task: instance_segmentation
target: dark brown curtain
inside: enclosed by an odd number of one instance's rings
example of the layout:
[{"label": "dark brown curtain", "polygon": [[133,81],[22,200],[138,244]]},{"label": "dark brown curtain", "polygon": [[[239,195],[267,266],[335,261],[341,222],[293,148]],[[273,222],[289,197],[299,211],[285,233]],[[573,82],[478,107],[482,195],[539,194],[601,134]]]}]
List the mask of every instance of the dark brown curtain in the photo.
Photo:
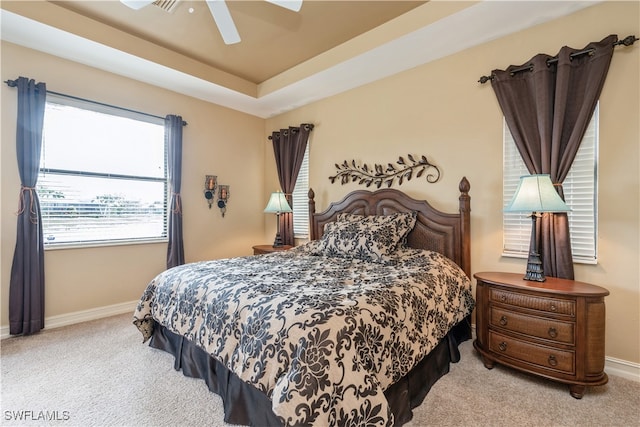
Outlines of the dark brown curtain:
[{"label": "dark brown curtain", "polygon": [[[611,35],[601,41],[592,43],[579,51],[591,52],[576,54],[579,50],[564,46],[555,57],[539,53],[524,65],[509,67],[505,70],[493,70],[492,86],[518,149],[530,174],[549,174],[560,195],[564,199],[562,184],[570,168],[595,108],[607,74],[617,36]],[[544,214],[540,222],[540,251],[546,276],[574,279],[574,274],[567,213]],[[528,71],[513,71],[526,67]]]},{"label": "dark brown curtain", "polygon": [[[272,132],[271,136],[280,186],[285,195],[290,206],[293,207],[292,195],[301,165],[303,161],[309,135],[314,126],[311,124],[302,124],[298,127],[291,127]],[[294,245],[293,217],[293,213],[284,213],[279,215],[281,236],[284,245]]]},{"label": "dark brown curtain", "polygon": [[167,269],[184,264],[185,260],[183,241],[182,210],[182,203],[180,194],[181,188],[182,146],[182,141],[183,121],[181,116],[171,115],[167,115],[165,119],[165,140],[168,151],[168,176],[171,193],[170,197],[169,212],[168,237],[167,262]]},{"label": "dark brown curtain", "polygon": [[45,292],[43,235],[39,199],[35,189],[38,177],[42,145],[43,124],[46,99],[46,85],[24,77],[20,77],[16,80],[7,82],[9,86],[16,86],[18,91],[16,144],[17,160],[21,184],[17,216],[17,235],[10,279],[9,308],[10,334],[32,334],[44,328],[44,300]]}]

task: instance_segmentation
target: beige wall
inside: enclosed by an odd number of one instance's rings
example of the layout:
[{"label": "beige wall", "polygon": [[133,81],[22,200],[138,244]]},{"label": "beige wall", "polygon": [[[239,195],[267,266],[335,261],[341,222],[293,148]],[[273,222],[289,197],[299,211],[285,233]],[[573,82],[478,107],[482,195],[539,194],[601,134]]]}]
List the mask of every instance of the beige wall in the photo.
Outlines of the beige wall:
[{"label": "beige wall", "polygon": [[[8,43],[2,43],[2,81],[23,76],[46,82],[50,90],[158,115],[180,114],[188,123],[183,132],[183,158],[182,197],[184,209],[183,223],[186,260],[190,261],[250,254],[252,245],[264,242],[264,216],[262,210],[266,201],[263,190],[265,141],[263,119],[218,106]],[[148,281],[165,268],[167,243],[80,249],[50,250],[45,253],[46,292],[45,297],[45,318],[138,300]],[[2,107],[0,165],[2,175],[0,204],[1,222],[1,325],[8,326],[9,279],[15,241],[18,192],[20,186],[15,153],[16,89],[1,84]],[[220,184],[230,184],[230,202],[224,219],[217,208],[209,209],[203,195],[205,174],[217,174]]]},{"label": "beige wall", "polygon": [[[267,120],[267,131],[291,124],[310,122],[316,125],[311,137],[310,184],[317,196],[318,209],[324,209],[329,201],[338,199],[350,191],[364,187],[353,184],[330,184],[328,177],[335,174],[335,163],[353,159],[368,164],[393,161],[400,155],[425,155],[443,171],[442,180],[434,185],[415,178],[399,187],[411,195],[431,199],[436,207],[453,211],[457,209],[457,185],[463,175],[471,182],[472,212],[472,272],[492,270],[524,272],[526,260],[501,257],[502,116],[491,86],[477,83],[478,78],[494,69],[523,63],[538,52],[556,54],[563,44],[578,48],[614,33],[622,38],[631,34],[640,35],[639,2],[607,2],[569,16],[466,51]],[[640,46],[616,49],[600,102],[599,200],[599,265],[576,265],[576,279],[605,287],[612,293],[607,299],[606,356],[640,363],[639,209],[640,184],[639,161],[639,78]],[[272,153],[265,157],[266,183],[276,183]]]}]

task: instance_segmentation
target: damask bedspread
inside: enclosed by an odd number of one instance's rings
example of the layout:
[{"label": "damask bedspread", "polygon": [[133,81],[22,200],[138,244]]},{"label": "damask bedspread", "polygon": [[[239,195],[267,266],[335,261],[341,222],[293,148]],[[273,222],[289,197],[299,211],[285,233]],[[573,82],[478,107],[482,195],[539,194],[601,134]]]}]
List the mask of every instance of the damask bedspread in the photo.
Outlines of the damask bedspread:
[{"label": "damask bedspread", "polygon": [[157,322],[176,334],[184,336],[218,360],[241,379],[257,388],[271,399],[273,412],[287,425],[393,426],[393,419],[383,391],[405,375],[427,354],[431,351],[453,326],[471,313],[474,303],[469,279],[456,264],[436,252],[404,248],[382,262],[318,254],[315,241],[288,251],[262,255],[192,263],[172,268],[160,274],[149,283],[134,313],[134,322],[147,341]]}]

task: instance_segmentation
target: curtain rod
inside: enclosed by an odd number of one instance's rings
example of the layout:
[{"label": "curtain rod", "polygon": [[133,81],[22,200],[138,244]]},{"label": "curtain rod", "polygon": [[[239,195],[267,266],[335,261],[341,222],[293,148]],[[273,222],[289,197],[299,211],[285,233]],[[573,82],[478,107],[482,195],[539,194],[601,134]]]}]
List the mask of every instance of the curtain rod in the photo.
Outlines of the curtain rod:
[{"label": "curtain rod", "polygon": [[[640,40],[634,35],[630,35],[625,38],[614,43],[613,44],[614,47],[620,45],[628,46],[633,45],[635,41]],[[519,72],[526,71],[531,71],[534,65],[530,64],[511,70],[511,76]],[[592,48],[587,49],[575,52],[570,55],[570,59],[586,54],[590,54],[596,49]],[[493,74],[489,76],[483,76],[477,81],[482,84],[483,84],[490,80],[493,80],[494,76]],[[547,60],[547,66],[558,62],[558,57],[554,57]]]},{"label": "curtain rod", "polygon": [[[304,127],[304,129],[308,131],[312,131],[314,129],[314,125],[312,124],[304,123],[306,124],[302,124],[298,127],[292,127],[290,128],[292,132],[292,133],[296,133],[299,129],[300,127]],[[272,135],[268,136],[268,140],[272,140]],[[288,130],[290,129],[285,129]]]},{"label": "curtain rod", "polygon": [[[112,108],[116,108],[122,110],[138,114],[163,120],[166,118],[163,117],[131,109],[121,107],[92,100],[61,93],[48,90],[46,93],[80,101],[89,102],[95,104]],[[8,80],[3,82],[10,87],[16,87],[17,84],[15,80]],[[183,120],[181,125],[185,126],[189,123]]]}]

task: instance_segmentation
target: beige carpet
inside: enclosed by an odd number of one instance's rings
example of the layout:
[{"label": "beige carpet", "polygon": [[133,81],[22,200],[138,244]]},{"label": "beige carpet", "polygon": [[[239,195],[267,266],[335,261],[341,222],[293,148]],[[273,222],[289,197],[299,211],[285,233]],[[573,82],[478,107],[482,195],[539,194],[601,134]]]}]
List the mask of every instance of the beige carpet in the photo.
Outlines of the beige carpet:
[{"label": "beige carpet", "polygon": [[[174,370],[172,356],[141,344],[141,335],[131,323],[131,315],[121,315],[109,318],[42,332],[30,337],[15,337],[1,341],[1,426],[225,426],[219,397],[209,392],[203,381],[189,378]],[[640,426],[640,383],[612,376],[606,386],[588,388],[583,399],[577,400],[571,397],[566,386],[520,374],[499,366],[491,370],[485,369],[469,341],[461,346],[462,362],[452,365],[451,372],[436,384],[421,406],[414,411],[414,418],[406,427],[446,426]]]}]

